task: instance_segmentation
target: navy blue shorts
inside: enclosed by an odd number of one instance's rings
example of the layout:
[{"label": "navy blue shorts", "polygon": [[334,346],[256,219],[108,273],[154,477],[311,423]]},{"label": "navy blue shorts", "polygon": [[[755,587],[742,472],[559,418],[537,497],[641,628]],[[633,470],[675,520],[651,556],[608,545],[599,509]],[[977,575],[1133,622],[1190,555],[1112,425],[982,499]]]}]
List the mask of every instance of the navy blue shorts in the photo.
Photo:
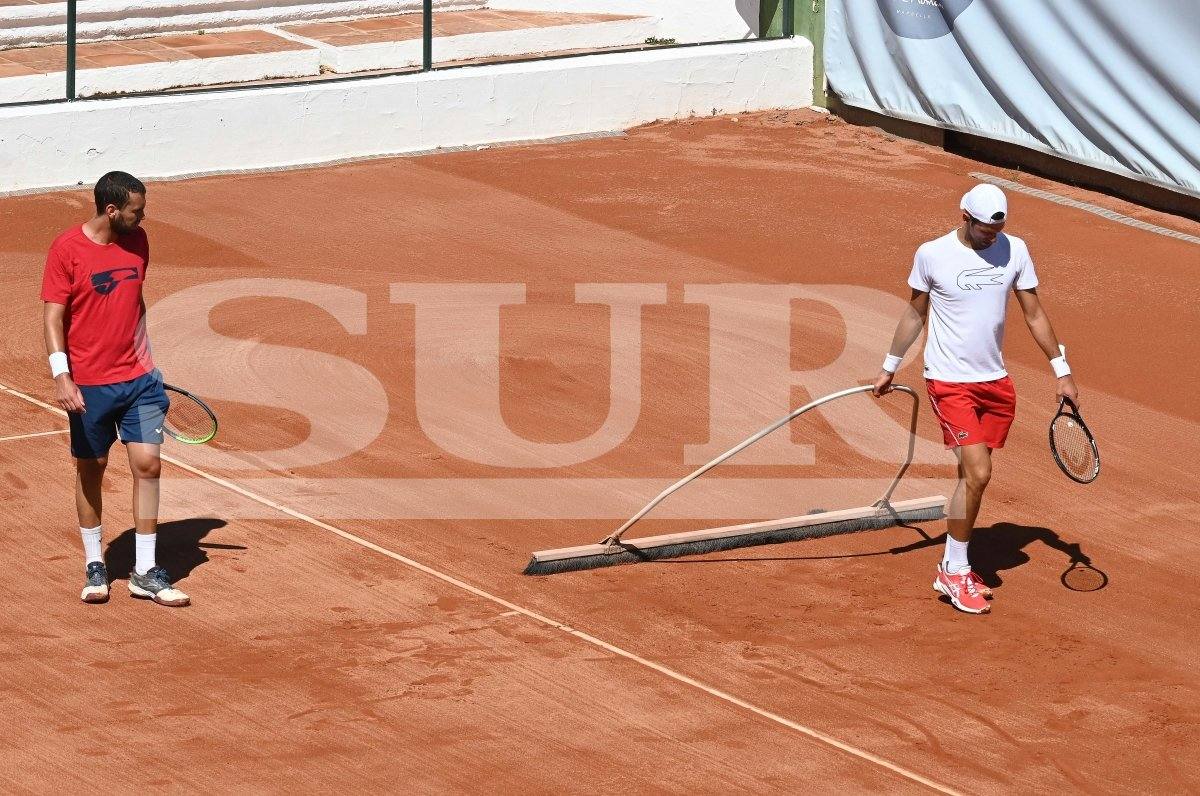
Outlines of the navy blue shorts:
[{"label": "navy blue shorts", "polygon": [[118,439],[118,428],[122,443],[134,442],[159,444],[163,442],[163,422],[170,402],[164,390],[161,373],[156,369],[133,380],[107,385],[79,386],[85,405],[85,413],[68,413],[72,456],[81,459],[94,459],[106,456],[113,443]]}]

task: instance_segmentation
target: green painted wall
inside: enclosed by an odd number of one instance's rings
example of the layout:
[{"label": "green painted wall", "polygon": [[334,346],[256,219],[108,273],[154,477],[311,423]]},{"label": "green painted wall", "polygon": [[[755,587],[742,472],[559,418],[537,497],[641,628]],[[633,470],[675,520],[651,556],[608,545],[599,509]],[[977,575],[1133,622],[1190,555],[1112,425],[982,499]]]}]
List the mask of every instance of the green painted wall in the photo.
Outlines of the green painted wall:
[{"label": "green painted wall", "polygon": [[[813,88],[814,104],[823,107],[827,105],[825,89],[825,77],[823,65],[823,47],[825,20],[825,0],[793,0],[794,6],[793,22],[795,35],[802,36],[814,44],[814,83]],[[760,9],[760,30],[762,36],[782,36],[782,11],[785,0],[761,0]]]}]

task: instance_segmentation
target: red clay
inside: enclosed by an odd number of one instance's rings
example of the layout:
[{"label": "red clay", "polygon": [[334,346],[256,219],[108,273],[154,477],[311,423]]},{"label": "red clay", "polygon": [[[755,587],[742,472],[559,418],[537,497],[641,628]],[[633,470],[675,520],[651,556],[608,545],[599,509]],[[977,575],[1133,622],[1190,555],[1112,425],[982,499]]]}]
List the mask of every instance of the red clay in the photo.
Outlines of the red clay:
[{"label": "red clay", "polygon": [[[226,466],[211,468],[231,478],[672,478],[687,472],[682,450],[708,438],[708,326],[703,308],[682,304],[684,286],[726,283],[856,284],[901,296],[914,246],[954,226],[958,199],[979,164],[810,113],[776,113],[651,126],[617,139],[375,162],[323,170],[152,184],[148,220],[154,260],[147,288],[153,323],[166,327],[153,304],[185,288],[230,278],[277,277],[351,287],[367,294],[367,333],[350,335],[323,311],[289,299],[248,297],[221,305],[209,320],[222,335],[335,353],[371,370],[385,389],[389,413],[380,435],[360,453],[311,467],[275,466],[270,450],[295,444],[311,430],[289,409],[218,401]],[[1200,450],[1194,366],[1199,248],[1014,193],[1010,231],[1029,241],[1055,328],[1066,341],[1106,468],[1096,484],[1079,488],[1058,474],[1044,446],[1052,404],[1049,370],[1014,314],[1005,351],[1021,398],[1017,422],[999,459],[971,553],[998,586],[991,616],[964,617],[936,600],[929,586],[941,546],[903,529],[534,580],[518,575],[531,550],[599,540],[614,522],[561,519],[519,521],[335,520],[335,524],[482,588],[962,791],[1184,791],[1200,786],[1196,641],[1187,618],[1196,613],[1197,544],[1189,524],[1200,482],[1186,465]],[[80,573],[63,438],[0,441],[1,548],[17,588],[4,618],[5,777],[25,788],[118,778],[185,787],[282,789],[300,777],[322,791],[354,784],[372,789],[590,791],[614,788],[680,792],[920,789],[914,783],[473,596],[299,521],[203,518],[210,507],[191,505],[168,556],[197,605],[176,613],[126,599],[121,583],[107,607],[74,604]],[[509,428],[532,439],[563,442],[587,437],[607,416],[609,364],[603,314],[567,308],[577,283],[668,283],[667,304],[643,309],[641,412],[627,443],[586,463],[548,470],[489,467],[438,450],[416,421],[412,308],[388,301],[390,283],[528,283],[530,304],[501,314],[501,409]],[[87,217],[87,195],[64,193],[0,201],[9,232],[2,283],[12,301],[0,383],[47,398],[36,291],[44,248],[61,227]],[[819,447],[815,465],[733,467],[699,488],[720,491],[722,477],[886,476],[891,467],[856,454],[817,419],[794,433]],[[793,308],[792,368],[815,368],[839,356],[844,328],[820,303]],[[1101,592],[1069,592],[1058,582],[1074,544],[1111,578]],[[15,397],[0,394],[0,437],[35,428]],[[126,529],[128,481],[115,467],[109,533]],[[1199,225],[1102,200],[1119,210],[1197,235]],[[154,349],[161,363],[183,363],[197,351]],[[914,477],[946,477],[946,464],[921,464]],[[645,530],[695,527],[697,522],[657,521]],[[922,438],[938,440],[924,408]],[[465,357],[450,340],[436,356]],[[309,390],[336,390],[314,374]]]}]

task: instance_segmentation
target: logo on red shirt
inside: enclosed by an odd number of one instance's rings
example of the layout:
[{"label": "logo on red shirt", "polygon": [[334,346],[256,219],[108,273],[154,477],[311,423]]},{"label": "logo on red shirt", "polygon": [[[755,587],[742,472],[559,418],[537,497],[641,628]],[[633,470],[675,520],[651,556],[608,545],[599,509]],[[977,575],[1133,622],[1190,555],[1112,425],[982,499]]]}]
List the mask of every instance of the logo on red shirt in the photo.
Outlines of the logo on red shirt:
[{"label": "logo on red shirt", "polygon": [[95,291],[103,296],[110,293],[123,281],[137,279],[140,273],[138,268],[126,267],[99,272],[91,275],[91,282]]}]

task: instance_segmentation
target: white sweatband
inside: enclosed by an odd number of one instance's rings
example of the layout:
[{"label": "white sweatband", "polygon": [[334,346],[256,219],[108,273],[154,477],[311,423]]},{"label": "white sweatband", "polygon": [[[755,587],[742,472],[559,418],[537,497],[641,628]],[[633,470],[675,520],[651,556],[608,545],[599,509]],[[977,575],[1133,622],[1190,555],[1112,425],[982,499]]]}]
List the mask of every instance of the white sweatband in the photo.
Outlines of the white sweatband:
[{"label": "white sweatband", "polygon": [[69,367],[67,354],[64,352],[55,352],[49,355],[48,359],[52,375],[55,378],[60,375],[70,372]]},{"label": "white sweatband", "polygon": [[1061,378],[1070,374],[1071,372],[1065,357],[1065,345],[1059,343],[1060,356],[1051,359],[1050,364],[1057,378]]},{"label": "white sweatband", "polygon": [[889,373],[895,373],[899,367],[903,359],[903,356],[896,356],[889,353],[886,356],[882,368],[885,371]]}]

